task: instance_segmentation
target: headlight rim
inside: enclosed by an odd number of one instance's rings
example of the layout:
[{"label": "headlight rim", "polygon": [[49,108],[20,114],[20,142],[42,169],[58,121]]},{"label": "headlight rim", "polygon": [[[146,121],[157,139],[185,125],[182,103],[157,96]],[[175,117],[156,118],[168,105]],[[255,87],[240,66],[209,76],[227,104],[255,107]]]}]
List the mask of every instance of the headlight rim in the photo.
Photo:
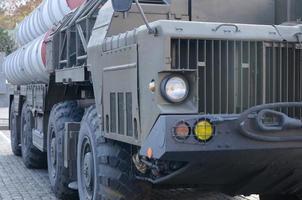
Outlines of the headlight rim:
[{"label": "headlight rim", "polygon": [[[185,76],[180,74],[169,74],[171,75],[167,75],[161,82],[160,88],[160,92],[162,96],[167,102],[176,104],[183,103],[189,96],[190,91],[189,82]],[[169,80],[176,77],[181,79],[185,82],[186,88],[186,93],[184,97],[178,100],[175,100],[169,97],[169,96],[166,92],[166,86]]]}]

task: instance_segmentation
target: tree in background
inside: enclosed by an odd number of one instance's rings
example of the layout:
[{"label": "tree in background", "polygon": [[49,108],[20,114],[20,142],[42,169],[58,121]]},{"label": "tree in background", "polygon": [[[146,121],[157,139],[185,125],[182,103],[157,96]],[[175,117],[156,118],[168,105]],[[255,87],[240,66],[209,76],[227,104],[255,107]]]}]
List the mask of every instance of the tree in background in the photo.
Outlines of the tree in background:
[{"label": "tree in background", "polygon": [[7,29],[11,30],[12,29],[20,22],[24,19],[24,17],[30,14],[42,1],[43,0],[0,0],[0,28]]},{"label": "tree in background", "polygon": [[1,28],[0,29],[0,52],[5,52],[7,55],[14,51],[15,47],[15,43],[9,35],[7,31]]},{"label": "tree in background", "polygon": [[16,45],[14,41],[11,37],[11,34],[9,34],[9,30],[13,30],[17,24],[21,22],[24,18],[26,16],[30,14],[42,1],[43,0],[0,0],[0,52],[4,52],[7,54],[11,53],[11,52],[15,49]]},{"label": "tree in background", "polygon": [[26,0],[1,0],[0,3],[0,8],[6,11],[6,13],[11,13],[15,10],[20,6],[25,4],[28,1]]}]

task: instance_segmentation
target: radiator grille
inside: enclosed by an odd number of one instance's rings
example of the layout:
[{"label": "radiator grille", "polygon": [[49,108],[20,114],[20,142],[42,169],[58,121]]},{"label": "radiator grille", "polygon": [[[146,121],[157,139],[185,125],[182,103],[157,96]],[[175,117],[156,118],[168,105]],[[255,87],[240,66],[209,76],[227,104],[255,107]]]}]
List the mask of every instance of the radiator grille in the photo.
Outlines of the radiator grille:
[{"label": "radiator grille", "polygon": [[130,92],[126,93],[126,119],[127,123],[126,121],[127,136],[131,136],[132,138],[133,134],[133,121],[132,104],[132,93],[128,93]]},{"label": "radiator grille", "polygon": [[124,101],[124,93],[118,93],[118,133],[122,135],[124,135],[124,131],[125,127],[124,125],[125,121],[125,117],[123,116],[125,116]]},{"label": "radiator grille", "polygon": [[116,93],[110,93],[110,132],[115,133],[116,133],[116,112],[117,114],[116,109]]},{"label": "radiator grille", "polygon": [[[259,41],[243,41],[221,40],[172,39],[171,44],[172,69],[193,69],[197,71],[198,79],[199,112],[216,114],[227,113],[239,113],[250,107],[265,103],[301,101],[302,95],[301,49],[299,45],[294,43],[275,43]],[[289,110],[289,112],[297,114],[301,112],[297,110]]]},{"label": "radiator grille", "polygon": [[[119,92],[117,93],[114,92],[110,93],[110,123],[109,121],[109,117],[107,114],[106,119],[106,131],[112,133],[117,133],[121,135],[125,135],[131,137],[135,136],[134,135],[134,128],[135,124],[133,124],[135,120],[133,117],[132,102],[132,93],[130,92]],[[110,125],[110,130],[109,128]]]}]

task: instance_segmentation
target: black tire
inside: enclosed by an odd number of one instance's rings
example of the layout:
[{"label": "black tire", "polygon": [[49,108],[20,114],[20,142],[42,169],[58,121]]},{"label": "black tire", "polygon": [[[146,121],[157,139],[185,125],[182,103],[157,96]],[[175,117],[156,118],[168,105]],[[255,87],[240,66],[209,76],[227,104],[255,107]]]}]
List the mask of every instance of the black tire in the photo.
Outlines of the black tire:
[{"label": "black tire", "polygon": [[48,171],[51,187],[56,196],[61,199],[78,199],[78,193],[74,190],[70,189],[68,186],[70,182],[75,181],[71,179],[69,173],[69,169],[64,167],[64,157],[63,152],[64,146],[64,142],[65,122],[80,122],[82,118],[83,113],[83,109],[79,108],[76,102],[72,101],[68,101],[55,105],[52,110],[50,115],[48,127],[47,144],[47,149]]},{"label": "black tire", "polygon": [[259,198],[261,200],[300,200],[300,198],[298,196],[294,195],[280,195],[276,194],[278,195],[260,195]]},{"label": "black tire", "polygon": [[26,103],[25,103],[22,108],[21,121],[21,142],[22,156],[23,162],[27,168],[33,168],[37,169],[42,168],[46,168],[47,164],[46,157],[46,153],[41,152],[41,151],[34,146],[32,140],[32,132],[34,121],[34,119],[32,113],[28,107]]},{"label": "black tire", "polygon": [[90,200],[140,200],[147,199],[143,196],[149,196],[149,189],[146,185],[135,180],[131,170],[131,164],[130,145],[122,145],[112,141],[110,141],[101,136],[100,124],[96,109],[94,106],[88,108],[82,120],[78,143],[77,162],[78,187],[80,199]]},{"label": "black tire", "polygon": [[12,101],[10,108],[10,127],[11,135],[10,133],[11,143],[11,148],[13,153],[17,156],[21,156],[22,155],[21,150],[21,143],[20,139],[21,135],[20,130],[20,118],[18,114],[17,116],[15,112],[14,111],[14,101]]}]

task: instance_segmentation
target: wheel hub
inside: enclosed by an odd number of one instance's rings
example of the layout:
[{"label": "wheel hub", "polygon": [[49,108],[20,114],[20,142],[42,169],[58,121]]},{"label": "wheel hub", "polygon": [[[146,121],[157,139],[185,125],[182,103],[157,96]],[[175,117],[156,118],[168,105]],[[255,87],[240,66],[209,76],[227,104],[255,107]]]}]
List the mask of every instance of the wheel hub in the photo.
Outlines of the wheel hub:
[{"label": "wheel hub", "polygon": [[94,166],[94,161],[93,154],[90,141],[88,138],[85,138],[82,143],[80,152],[81,158],[80,164],[81,174],[81,186],[80,186],[85,194],[85,198],[86,200],[90,200],[94,199],[95,188],[94,179],[95,181]]},{"label": "wheel hub", "polygon": [[[16,130],[17,132],[16,128],[17,129],[14,125],[15,124],[17,124],[15,116],[13,114],[10,126],[11,128],[11,133],[13,136],[17,135]],[[16,137],[11,137],[13,139]]]},{"label": "wheel hub", "polygon": [[50,151],[51,155],[51,161],[54,166],[56,162],[56,161],[55,157],[56,159],[56,142],[54,137],[51,141],[51,153]]},{"label": "wheel hub", "polygon": [[57,155],[56,148],[56,138],[52,138],[51,141],[50,152],[50,156],[52,168],[52,176],[55,177],[56,175],[56,153]]},{"label": "wheel hub", "polygon": [[[23,135],[23,145],[26,146],[27,146],[27,136],[25,135]],[[29,125],[25,124],[23,129],[23,133],[27,133],[25,132],[28,130],[27,126]]]},{"label": "wheel hub", "polygon": [[87,152],[84,157],[83,169],[83,173],[84,177],[85,185],[87,188],[91,188],[92,184],[93,177],[92,179],[93,172],[92,171],[93,169],[92,164],[93,166],[92,159],[92,154],[91,152]]}]

